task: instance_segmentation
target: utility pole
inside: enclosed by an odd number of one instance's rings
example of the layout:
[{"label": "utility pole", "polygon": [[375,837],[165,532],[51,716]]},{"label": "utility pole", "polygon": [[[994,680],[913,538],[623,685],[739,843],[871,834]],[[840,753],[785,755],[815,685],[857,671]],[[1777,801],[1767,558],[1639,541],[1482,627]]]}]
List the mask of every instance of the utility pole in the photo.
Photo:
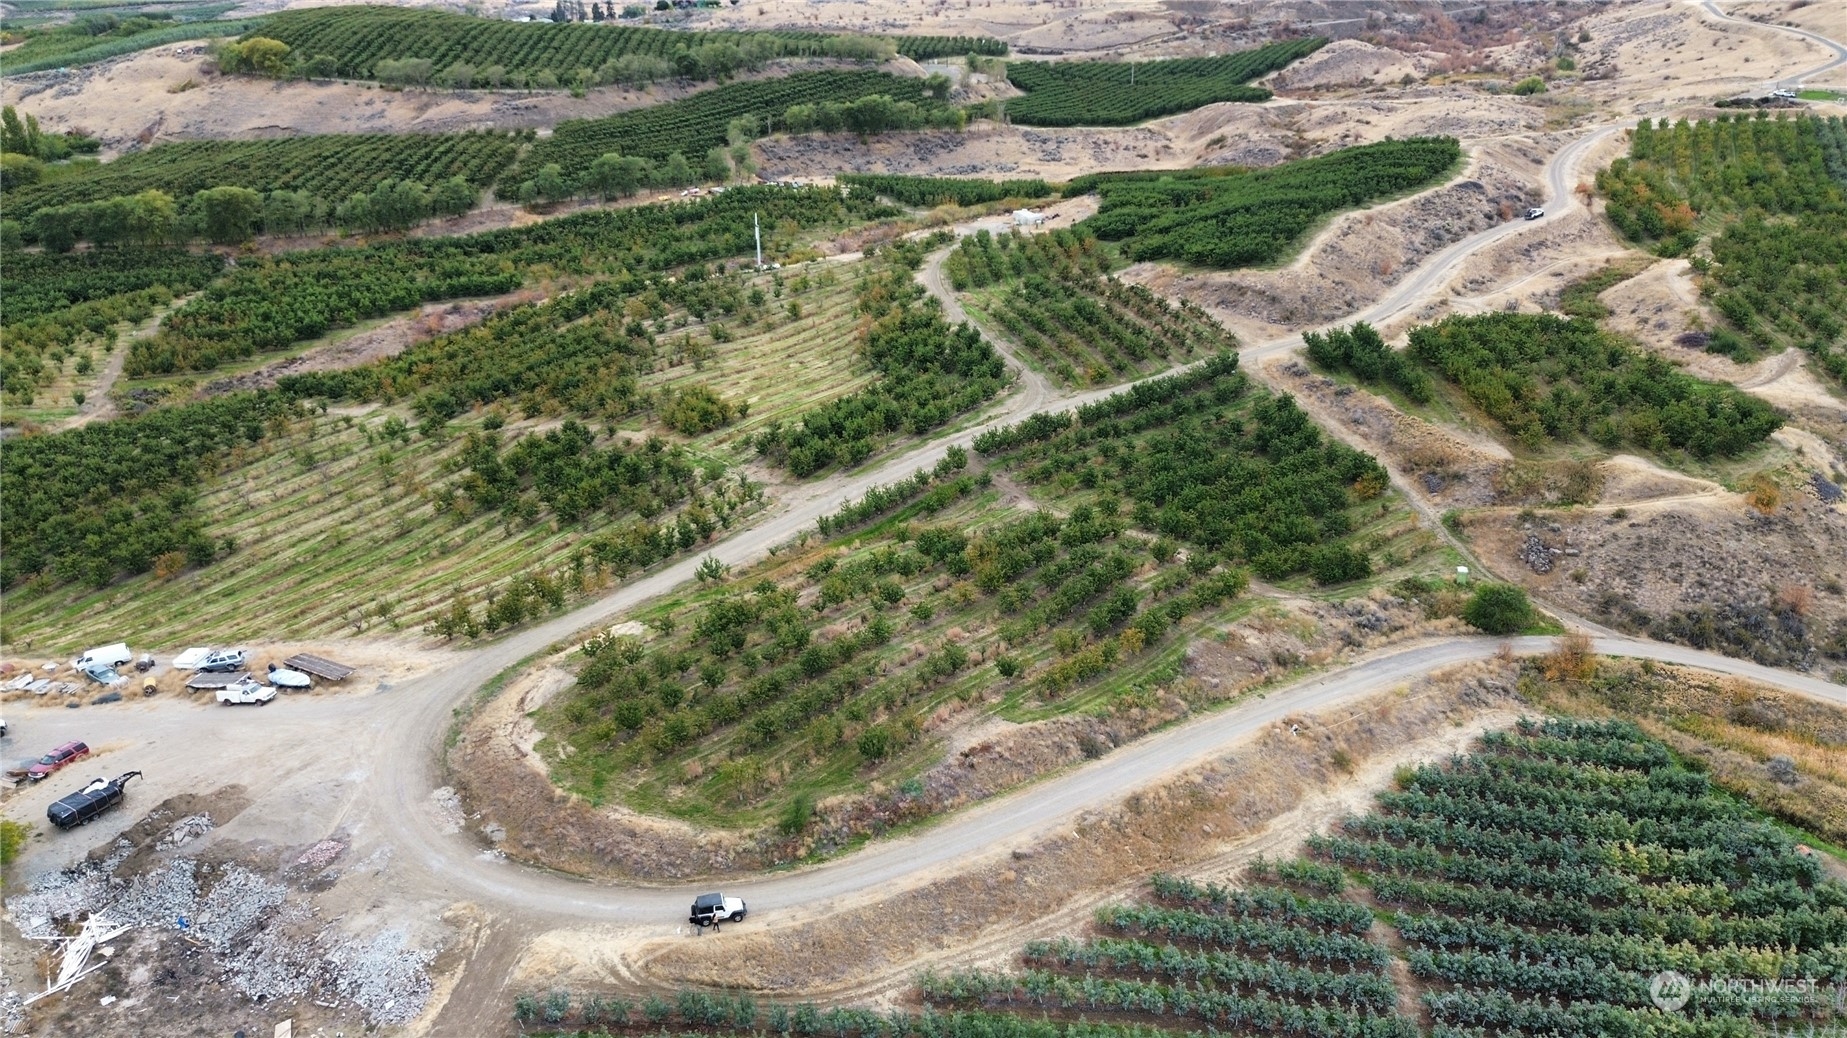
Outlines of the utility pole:
[{"label": "utility pole", "polygon": [[753,227],[756,249],[756,268],[760,270],[764,267],[761,248],[760,220],[757,213],[753,213]]}]

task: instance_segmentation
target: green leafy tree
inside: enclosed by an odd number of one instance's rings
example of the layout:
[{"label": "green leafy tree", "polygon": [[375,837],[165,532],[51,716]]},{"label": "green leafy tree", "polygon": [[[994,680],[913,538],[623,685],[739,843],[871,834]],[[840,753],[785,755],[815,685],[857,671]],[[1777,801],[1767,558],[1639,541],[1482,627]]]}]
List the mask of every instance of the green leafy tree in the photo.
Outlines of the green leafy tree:
[{"label": "green leafy tree", "polygon": [[433,212],[442,215],[460,215],[474,208],[479,199],[477,191],[467,180],[458,176],[445,179],[436,185],[430,196],[430,205]]},{"label": "green leafy tree", "polygon": [[35,117],[28,114],[22,118],[13,105],[0,106],[0,152],[22,155],[30,157],[40,157],[42,149],[42,135]]},{"label": "green leafy tree", "polygon": [[287,57],[290,52],[288,45],[276,40],[264,37],[253,37],[239,44],[241,64],[240,70],[246,70],[265,75],[280,76],[287,71]]},{"label": "green leafy tree", "polygon": [[263,196],[256,191],[246,188],[231,186],[222,186],[204,190],[195,194],[193,202],[196,218],[203,235],[212,242],[222,244],[235,244],[251,238],[263,215]]},{"label": "green leafy tree", "polygon": [[569,197],[571,193],[571,186],[564,176],[561,165],[549,164],[539,169],[532,182],[539,199],[546,202],[557,202]]},{"label": "green leafy tree", "polygon": [[1528,626],[1533,621],[1533,610],[1525,590],[1512,584],[1489,583],[1479,586],[1464,609],[1463,619],[1473,626],[1489,634],[1502,635],[1514,633]]},{"label": "green leafy tree", "polygon": [[696,178],[691,166],[683,153],[676,151],[668,155],[667,160],[658,173],[658,179],[661,184],[671,187],[680,187],[693,183]]},{"label": "green leafy tree", "polygon": [[728,179],[731,173],[731,167],[726,149],[722,147],[714,147],[707,151],[702,171],[704,180],[711,182],[722,182]]},{"label": "green leafy tree", "polygon": [[42,162],[28,155],[9,153],[0,154],[0,189],[13,189],[38,183],[43,179],[44,167]]},{"label": "green leafy tree", "polygon": [[646,180],[642,160],[613,153],[603,154],[590,165],[584,184],[585,189],[606,200],[634,195]]}]

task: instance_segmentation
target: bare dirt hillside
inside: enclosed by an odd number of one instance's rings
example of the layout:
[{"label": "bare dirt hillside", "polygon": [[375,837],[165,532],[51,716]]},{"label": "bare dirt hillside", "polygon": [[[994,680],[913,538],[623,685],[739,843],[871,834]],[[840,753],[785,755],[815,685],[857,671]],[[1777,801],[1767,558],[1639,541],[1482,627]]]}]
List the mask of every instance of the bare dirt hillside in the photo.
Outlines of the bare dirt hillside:
[{"label": "bare dirt hillside", "polygon": [[[680,98],[710,84],[663,83],[642,91],[612,86],[592,89],[579,99],[564,91],[504,91],[389,88],[362,82],[276,82],[249,76],[223,76],[212,73],[202,44],[189,43],[163,47],[63,72],[51,71],[5,78],[0,98],[35,115],[50,130],[80,129],[104,141],[106,157],[152,143],[186,139],[243,139],[331,133],[440,132],[480,129],[544,129],[566,119],[596,117]],[[773,66],[762,75],[780,74],[787,70]]]},{"label": "bare dirt hillside", "polygon": [[1205,307],[1251,341],[1265,341],[1307,327],[1317,327],[1354,314],[1398,282],[1424,259],[1470,234],[1508,221],[1538,199],[1538,151],[1516,146],[1481,147],[1460,176],[1449,183],[1367,211],[1342,215],[1317,234],[1289,266],[1267,270],[1181,272],[1160,264],[1138,264],[1121,275],[1165,294],[1183,296]]}]

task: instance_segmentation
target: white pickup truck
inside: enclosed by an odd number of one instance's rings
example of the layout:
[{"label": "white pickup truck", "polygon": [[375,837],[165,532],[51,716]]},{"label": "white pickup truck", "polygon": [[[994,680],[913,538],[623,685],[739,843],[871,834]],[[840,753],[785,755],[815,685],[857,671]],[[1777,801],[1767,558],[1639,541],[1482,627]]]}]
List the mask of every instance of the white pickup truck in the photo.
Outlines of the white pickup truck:
[{"label": "white pickup truck", "polygon": [[277,689],[247,678],[216,691],[217,701],[223,705],[266,705],[276,697]]}]

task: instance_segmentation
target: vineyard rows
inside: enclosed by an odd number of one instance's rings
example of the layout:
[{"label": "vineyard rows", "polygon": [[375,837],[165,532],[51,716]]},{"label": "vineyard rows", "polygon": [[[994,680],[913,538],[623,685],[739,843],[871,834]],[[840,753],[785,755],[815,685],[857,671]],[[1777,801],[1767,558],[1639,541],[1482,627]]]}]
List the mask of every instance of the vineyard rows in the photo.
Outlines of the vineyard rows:
[{"label": "vineyard rows", "polygon": [[834,192],[746,188],[687,205],[638,207],[575,215],[532,226],[450,238],[417,239],[350,249],[326,249],[248,260],[168,318],[159,334],[133,343],[125,370],[132,376],[210,369],[225,361],[284,348],[365,319],[413,308],[423,302],[503,293],[519,287],[536,267],[555,275],[591,276],[673,267],[747,253],[754,243],[750,215],[803,227],[880,213]]},{"label": "vineyard rows", "polygon": [[1001,284],[1005,289],[984,295],[990,315],[1032,358],[1066,384],[1100,385],[1148,373],[1173,363],[1235,350],[1237,340],[1190,302],[1171,304],[1144,287],[1105,277],[1108,259],[1087,231],[1067,229],[1047,234],[995,236],[984,230],[965,238],[944,264],[952,284],[958,291]]},{"label": "vineyard rows", "polygon": [[1124,253],[1134,260],[1169,259],[1225,268],[1280,260],[1310,228],[1327,215],[1429,185],[1458,164],[1461,153],[1456,139],[1444,137],[1382,141],[1262,170],[1208,176],[1178,177],[1156,172],[1090,179],[1101,199],[1099,213],[1083,224],[1101,239],[1124,242]]},{"label": "vineyard rows", "polygon": [[115,347],[119,327],[145,320],[176,295],[193,292],[221,275],[224,261],[215,255],[197,255],[178,249],[121,249],[64,255],[9,251],[0,274],[0,398],[12,405],[33,404],[35,393],[72,366],[83,374]]},{"label": "vineyard rows", "polygon": [[752,439],[758,453],[802,479],[834,465],[854,465],[864,461],[898,434],[920,435],[941,426],[995,396],[1005,384],[1005,363],[978,331],[966,323],[952,328],[941,315],[940,306],[912,279],[910,265],[895,261],[862,289],[861,311],[872,320],[860,337],[860,351],[879,378],[868,387],[803,413],[797,423],[771,423]]},{"label": "vineyard rows", "polygon": [[1008,80],[1027,95],[1005,102],[1006,115],[1014,123],[1042,126],[1123,125],[1190,110],[1217,102],[1262,102],[1273,96],[1269,90],[1247,86],[1249,82],[1311,53],[1328,43],[1323,37],[1279,41],[1257,48],[1216,57],[1137,62],[1008,62]]},{"label": "vineyard rows", "polygon": [[1407,354],[1461,391],[1468,399],[1525,446],[1536,449],[1548,440],[1570,440],[1584,435],[1609,450],[1629,445],[1658,454],[1680,451],[1699,459],[1737,456],[1754,449],[1783,423],[1775,408],[1727,384],[1705,381],[1689,375],[1658,354],[1640,349],[1588,322],[1543,314],[1497,313],[1453,317],[1412,330]]},{"label": "vineyard rows", "polygon": [[899,54],[920,61],[971,54],[1005,55],[1006,43],[987,37],[906,36],[873,38],[790,31],[762,32],[682,31],[627,25],[505,21],[424,9],[353,6],[284,11],[263,21],[254,34],[280,41],[302,56],[333,58],[329,74],[358,78],[376,78],[380,62],[426,60],[444,82],[461,66],[480,74],[496,68],[499,77],[533,77],[549,71],[563,84],[580,71],[619,70],[623,74],[597,77],[604,82],[675,77],[707,79],[761,66],[767,59],[873,55],[872,43],[889,42]]},{"label": "vineyard rows", "polygon": [[1041,415],[1008,429],[987,431],[973,441],[975,450],[1000,462],[1026,483],[1111,492],[1132,502],[1133,523],[1144,530],[1194,545],[1251,568],[1264,579],[1280,579],[1307,571],[1324,585],[1356,580],[1372,571],[1367,555],[1343,541],[1352,528],[1347,509],[1356,502],[1377,498],[1386,488],[1377,461],[1325,436],[1290,398],[1252,392],[1233,355],[1222,355],[1184,373],[1135,385],[1131,390],[1079,409],[1075,426],[1067,415]]},{"label": "vineyard rows", "polygon": [[[1043,703],[1072,704],[1169,652],[1174,636],[1223,611],[1247,586],[1239,552],[1194,547],[1183,560],[1142,484],[1122,478],[1125,469],[1217,488],[1225,521],[1238,508],[1253,530],[1298,539],[1304,553],[1339,537],[1353,482],[1372,470],[1371,460],[1321,440],[1286,402],[1250,387],[1230,354],[1085,409],[1076,428],[1067,413],[981,439],[980,451],[1054,497],[1078,486],[1052,483],[1046,470],[1091,471],[1077,500],[1021,516],[991,505],[987,471],[972,471],[969,453],[953,448],[935,471],[880,489],[820,525],[841,540],[829,551],[774,562],[715,591],[661,604],[644,617],[663,637],[602,647],[540,718],[561,784],[598,801],[614,797],[640,808],[758,820],[790,795],[826,796],[859,770],[913,766],[926,717],[946,700],[1000,680]],[[1349,933],[1371,923],[1349,904],[1291,894],[1267,897],[1203,893],[1247,910],[1249,923],[1362,956],[1372,952]],[[870,276],[865,288],[894,308],[873,326],[902,330],[926,308],[907,300],[912,282],[901,268]],[[1080,436],[1102,463],[1054,461],[1048,450],[1070,449],[1052,430]],[[728,759],[671,799],[666,791],[684,781],[686,760]],[[1226,492],[1221,478],[1193,468],[1209,457],[1242,480],[1247,494]],[[893,513],[910,519],[850,536],[853,526]],[[891,807],[902,817],[930,810],[923,798],[907,797]],[[1282,516],[1307,496],[1316,498],[1307,523]],[[1200,421],[1237,436],[1196,433]]]}]

